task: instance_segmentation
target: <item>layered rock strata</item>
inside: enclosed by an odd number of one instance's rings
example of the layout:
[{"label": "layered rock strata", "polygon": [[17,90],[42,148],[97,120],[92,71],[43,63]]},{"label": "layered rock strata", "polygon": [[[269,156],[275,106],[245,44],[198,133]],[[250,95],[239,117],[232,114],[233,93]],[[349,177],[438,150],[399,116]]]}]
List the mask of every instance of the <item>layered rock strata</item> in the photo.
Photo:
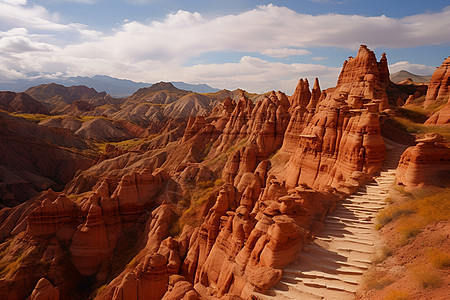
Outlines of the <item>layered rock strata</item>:
[{"label": "layered rock strata", "polygon": [[450,148],[444,144],[444,140],[441,135],[435,133],[425,135],[425,137],[416,140],[418,145],[409,148],[402,154],[397,170],[397,184],[403,185],[407,187],[420,187],[430,185],[442,185],[448,184],[448,180],[450,173]]}]

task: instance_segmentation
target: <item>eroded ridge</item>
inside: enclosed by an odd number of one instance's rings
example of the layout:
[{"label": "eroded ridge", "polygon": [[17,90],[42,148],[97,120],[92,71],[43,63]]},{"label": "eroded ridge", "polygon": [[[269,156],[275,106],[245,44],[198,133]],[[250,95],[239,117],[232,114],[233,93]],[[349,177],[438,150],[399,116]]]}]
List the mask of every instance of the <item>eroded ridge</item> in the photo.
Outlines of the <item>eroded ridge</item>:
[{"label": "eroded ridge", "polygon": [[395,179],[396,169],[403,147],[391,147],[378,177],[362,187],[355,193],[349,196],[345,200],[338,204],[337,208],[326,218],[324,230],[317,236],[315,240],[306,246],[296,261],[290,264],[284,269],[282,280],[264,295],[255,293],[253,298],[262,300],[275,298],[280,299],[352,299],[359,285],[362,276],[370,267],[374,252],[377,239],[377,235],[374,229],[375,217],[378,211],[384,207],[389,190]]}]

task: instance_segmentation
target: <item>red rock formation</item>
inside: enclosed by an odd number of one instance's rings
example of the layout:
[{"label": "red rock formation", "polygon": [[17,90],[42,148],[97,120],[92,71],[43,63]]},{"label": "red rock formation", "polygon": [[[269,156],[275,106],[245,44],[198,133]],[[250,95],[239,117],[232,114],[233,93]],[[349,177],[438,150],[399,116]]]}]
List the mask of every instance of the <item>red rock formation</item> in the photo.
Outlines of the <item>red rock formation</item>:
[{"label": "red rock formation", "polygon": [[448,101],[443,107],[436,112],[429,118],[426,120],[425,124],[429,124],[440,125],[450,124],[450,101]]},{"label": "red rock formation", "polygon": [[63,194],[61,194],[56,200],[52,201],[51,199],[47,198],[43,200],[40,206],[36,207],[28,217],[28,232],[32,235],[37,236],[54,234],[63,226],[68,222],[76,217],[77,213],[76,207],[72,201]]},{"label": "red rock formation", "polygon": [[409,188],[416,187],[420,187],[430,185],[443,185],[448,184],[448,180],[450,172],[450,148],[443,144],[444,140],[438,133],[424,135],[425,137],[417,140],[418,144],[405,150],[401,157],[397,170],[397,184],[403,185]]},{"label": "red rock formation", "polygon": [[185,141],[189,139],[199,132],[202,129],[206,126],[205,116],[201,116],[193,117],[191,116],[186,127],[185,133],[183,137],[183,141]]},{"label": "red rock formation", "polygon": [[450,57],[448,57],[437,70],[433,73],[428,89],[424,106],[427,107],[436,101],[447,101],[445,105],[439,110],[432,115],[425,123],[430,124],[442,125],[450,123]]},{"label": "red rock formation", "polygon": [[448,99],[450,95],[450,58],[449,56],[435,72],[434,72],[430,81],[426,96],[426,99],[423,106],[427,107],[431,104],[436,101]]},{"label": "red rock formation", "polygon": [[37,284],[30,297],[30,300],[58,300],[60,299],[60,295],[58,290],[54,287],[52,285],[46,278],[41,278]]},{"label": "red rock formation", "polygon": [[163,169],[155,170],[152,174],[150,169],[146,168],[138,172],[133,172],[123,176],[111,198],[117,198],[120,213],[123,219],[126,220],[134,219],[138,215],[155,205],[152,201],[160,191],[164,184],[168,181],[169,177]]},{"label": "red rock formation", "polygon": [[[385,89],[390,81],[389,80],[389,72],[387,68],[387,62],[384,52],[379,63],[377,61],[374,52],[368,49],[365,45],[361,45],[357,55],[355,58],[351,57],[345,61],[336,86],[337,90],[341,93],[348,95],[348,103],[354,108],[361,108],[364,102],[364,99],[380,101],[380,110],[387,109],[389,106]],[[363,100],[360,104],[357,103],[353,104],[352,96],[359,97]]]},{"label": "red rock formation", "polygon": [[291,109],[295,109],[298,106],[306,107],[310,101],[311,99],[311,92],[309,89],[309,83],[307,79],[304,80],[301,78],[298,83],[293,95],[290,97]]},{"label": "red rock formation", "polygon": [[75,266],[82,275],[87,276],[91,276],[97,273],[98,269],[103,261],[107,258],[111,251],[107,235],[104,221],[101,207],[96,204],[91,204],[89,210],[85,223],[80,225],[72,238],[72,242],[70,247],[71,259]]},{"label": "red rock formation", "polygon": [[297,148],[288,163],[285,178],[287,187],[292,188],[303,183],[316,189],[322,189],[330,186],[338,189],[345,188],[346,182],[351,179],[353,172],[363,172],[372,174],[378,170],[384,160],[385,148],[380,132],[376,104],[366,106],[367,110],[350,112],[343,98],[330,95],[327,99],[320,103],[316,113],[303,131]]},{"label": "red rock formation", "polygon": [[[186,280],[180,279],[178,281],[174,282],[172,287],[169,287],[169,291],[165,294],[162,300],[199,300],[201,299],[199,295],[195,290],[192,284]],[[169,277],[169,281],[170,283],[170,279]]]},{"label": "red rock formation", "polygon": [[136,300],[141,299],[158,300],[162,298],[167,291],[169,274],[168,276],[167,261],[166,257],[160,254],[153,254],[146,257],[143,263],[141,263],[131,272],[127,273],[122,282],[116,289],[112,299],[117,300]]}]

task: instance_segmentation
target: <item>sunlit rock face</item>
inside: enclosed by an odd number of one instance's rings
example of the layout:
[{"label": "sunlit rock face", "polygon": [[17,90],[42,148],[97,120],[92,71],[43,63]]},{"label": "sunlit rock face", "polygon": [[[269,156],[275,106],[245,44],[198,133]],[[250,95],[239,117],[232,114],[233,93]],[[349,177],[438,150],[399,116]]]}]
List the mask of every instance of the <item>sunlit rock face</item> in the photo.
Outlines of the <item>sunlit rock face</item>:
[{"label": "sunlit rock face", "polygon": [[450,60],[449,56],[442,64],[433,74],[428,88],[425,101],[423,106],[427,107],[434,103],[442,101],[446,101],[446,104],[440,109],[433,114],[424,124],[432,124],[439,125],[450,124]]},{"label": "sunlit rock face", "polygon": [[441,100],[446,99],[450,96],[450,56],[442,64],[442,65],[435,70],[430,81],[427,92],[426,96],[426,100],[424,104],[426,107],[433,103],[433,102]]},{"label": "sunlit rock face", "polygon": [[432,134],[428,134],[424,137],[417,140],[418,144],[405,150],[400,159],[396,174],[397,178],[397,184],[403,185],[407,187],[417,187],[448,184],[448,180],[450,172],[450,149],[443,143],[444,141],[443,137],[436,133]]}]

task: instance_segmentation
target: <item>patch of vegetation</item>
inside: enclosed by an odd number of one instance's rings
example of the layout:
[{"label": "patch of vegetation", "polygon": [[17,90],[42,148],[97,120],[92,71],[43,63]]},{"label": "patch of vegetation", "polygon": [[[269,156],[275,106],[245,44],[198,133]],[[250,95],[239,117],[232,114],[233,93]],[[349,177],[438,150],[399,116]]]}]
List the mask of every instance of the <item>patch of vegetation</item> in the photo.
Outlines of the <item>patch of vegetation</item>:
[{"label": "patch of vegetation", "polygon": [[408,299],[408,295],[406,292],[394,290],[394,291],[389,292],[383,299],[384,300],[406,300]]},{"label": "patch of vegetation", "polygon": [[385,245],[386,246],[381,247],[381,248],[372,260],[373,265],[374,264],[378,264],[384,261],[393,254],[393,250],[389,247]]},{"label": "patch of vegetation", "polygon": [[238,150],[239,150],[244,147],[248,140],[248,138],[245,138],[235,145],[227,149],[228,150],[222,153],[212,160],[206,163],[207,166],[211,166],[219,164],[225,164],[227,159],[228,159],[229,155],[233,154]]},{"label": "patch of vegetation", "polygon": [[429,124],[429,125],[420,124],[406,118],[397,117],[393,117],[392,119],[397,127],[409,133],[419,134],[432,133],[436,132],[442,135],[445,139],[450,139],[450,127],[443,125],[433,125]]},{"label": "patch of vegetation", "polygon": [[373,289],[380,290],[394,282],[391,277],[391,276],[386,273],[388,272],[381,271],[374,269],[372,269],[365,273],[363,279],[363,284],[366,289]]},{"label": "patch of vegetation", "polygon": [[426,266],[420,265],[416,265],[409,268],[409,269],[414,279],[424,288],[436,288],[440,286],[442,282],[441,275],[440,277],[439,273],[432,269]]},{"label": "patch of vegetation", "polygon": [[5,262],[0,267],[1,271],[0,272],[0,277],[9,277],[17,271],[21,265],[21,262],[26,258],[27,254],[25,251],[19,254],[13,261]]},{"label": "patch of vegetation", "polygon": [[407,193],[401,188],[397,190],[404,194],[402,195],[410,199],[401,203],[393,203],[379,213],[377,217],[377,223],[374,228],[379,229],[396,219],[398,223],[398,229],[402,242],[406,242],[411,238],[417,235],[423,228],[429,224],[440,221],[450,219],[450,188],[426,188],[418,189],[412,193]]},{"label": "patch of vegetation", "polygon": [[127,150],[131,148],[144,142],[145,140],[138,138],[132,138],[134,139],[130,139],[118,142],[94,142],[94,147],[97,152],[100,153],[104,152],[107,145],[110,144],[116,147],[121,148],[125,150]]},{"label": "patch of vegetation", "polygon": [[413,106],[409,106],[411,107],[403,108],[398,108],[398,110],[404,117],[413,122],[419,123],[423,123],[428,119],[430,115],[429,114],[426,110],[421,107]]},{"label": "patch of vegetation", "polygon": [[22,118],[27,120],[33,123],[39,123],[44,120],[49,119],[54,117],[54,116],[42,114],[38,114],[22,113],[11,113],[12,116]]},{"label": "patch of vegetation", "polygon": [[91,192],[92,191],[88,191],[80,194],[71,194],[67,195],[68,198],[75,203],[79,204],[82,200],[88,197]]},{"label": "patch of vegetation", "polygon": [[213,182],[209,181],[199,182],[195,184],[191,185],[190,190],[178,204],[181,206],[186,208],[181,214],[177,221],[173,223],[169,230],[169,234],[174,237],[178,236],[182,231],[183,227],[186,225],[190,225],[194,227],[200,225],[202,221],[201,216],[197,213],[199,213],[199,209],[209,198],[213,196],[217,193],[218,189],[223,183],[223,179],[218,179]]},{"label": "patch of vegetation", "polygon": [[446,97],[442,99],[437,101],[433,101],[427,108],[428,111],[435,112],[439,110],[448,102],[449,98],[450,97]]},{"label": "patch of vegetation", "polygon": [[437,268],[449,268],[450,266],[450,253],[442,251],[443,250],[437,249],[429,248],[428,247],[427,252],[428,259],[433,266]]},{"label": "patch of vegetation", "polygon": [[404,207],[402,206],[391,206],[384,209],[379,212],[376,218],[377,222],[375,225],[375,230],[379,230],[386,225],[392,221],[403,215],[407,215],[412,213],[412,212],[411,208],[407,207],[410,205],[405,205]]},{"label": "patch of vegetation", "polygon": [[398,230],[400,237],[400,242],[403,244],[408,242],[408,240],[416,236],[416,235],[420,233],[420,232],[423,227],[423,223],[421,219],[416,217],[417,216],[410,216],[406,217],[403,217],[398,220]]}]

